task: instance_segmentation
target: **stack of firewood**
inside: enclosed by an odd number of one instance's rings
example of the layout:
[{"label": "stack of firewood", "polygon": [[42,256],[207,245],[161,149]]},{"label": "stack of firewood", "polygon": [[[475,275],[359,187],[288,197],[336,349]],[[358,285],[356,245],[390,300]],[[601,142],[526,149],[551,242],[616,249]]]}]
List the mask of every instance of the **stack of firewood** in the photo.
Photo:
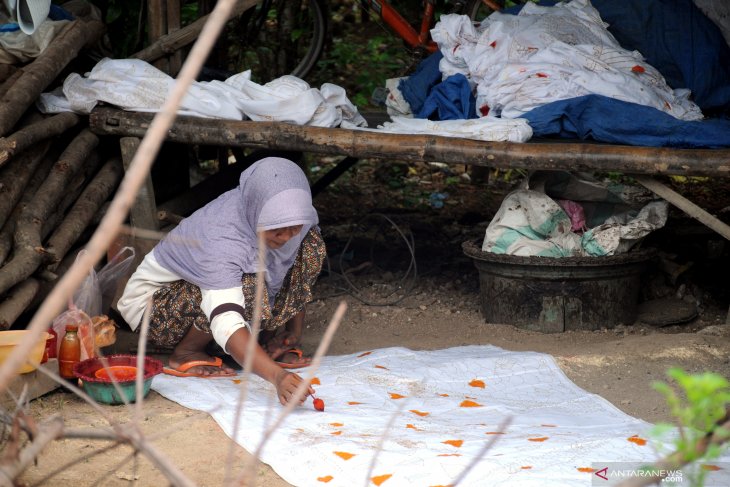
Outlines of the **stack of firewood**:
[{"label": "stack of firewood", "polygon": [[0,329],[8,329],[28,307],[37,300],[44,287],[41,283],[55,280],[58,264],[95,220],[96,215],[118,185],[123,171],[119,158],[101,161],[97,148],[99,139],[84,126],[87,121],[69,112],[44,118],[34,110],[34,102],[84,47],[98,41],[104,30],[103,23],[96,21],[75,20],[67,25],[45,51],[32,62],[22,67],[5,65],[0,72],[0,208]]}]

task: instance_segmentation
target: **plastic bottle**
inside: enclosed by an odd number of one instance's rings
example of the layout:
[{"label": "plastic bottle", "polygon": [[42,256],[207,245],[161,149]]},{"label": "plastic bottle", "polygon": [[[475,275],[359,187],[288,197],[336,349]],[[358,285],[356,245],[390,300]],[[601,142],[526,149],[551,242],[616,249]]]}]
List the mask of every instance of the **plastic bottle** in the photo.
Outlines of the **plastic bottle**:
[{"label": "plastic bottle", "polygon": [[79,326],[75,325],[66,325],[65,334],[61,342],[58,359],[59,359],[59,372],[60,376],[66,379],[74,379],[73,368],[74,364],[80,361],[81,347],[80,341],[77,332]]}]

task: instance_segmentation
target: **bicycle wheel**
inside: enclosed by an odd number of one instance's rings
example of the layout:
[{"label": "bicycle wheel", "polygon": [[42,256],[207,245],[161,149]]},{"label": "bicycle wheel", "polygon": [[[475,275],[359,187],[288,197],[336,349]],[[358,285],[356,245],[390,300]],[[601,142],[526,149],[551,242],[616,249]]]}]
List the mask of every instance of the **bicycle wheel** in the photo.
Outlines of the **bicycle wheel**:
[{"label": "bicycle wheel", "polygon": [[265,83],[286,74],[291,74],[303,79],[314,66],[323,50],[326,36],[326,24],[325,9],[319,0],[265,0],[241,15],[234,29],[234,38],[231,44],[231,59],[237,59],[233,68],[236,72],[251,69],[254,82]]},{"label": "bicycle wheel", "polygon": [[[496,11],[493,7],[488,5],[482,0],[469,0],[465,3],[461,13],[467,16],[474,21],[480,22],[491,14]],[[505,2],[502,0],[492,0],[488,2],[495,6],[502,6]]]}]

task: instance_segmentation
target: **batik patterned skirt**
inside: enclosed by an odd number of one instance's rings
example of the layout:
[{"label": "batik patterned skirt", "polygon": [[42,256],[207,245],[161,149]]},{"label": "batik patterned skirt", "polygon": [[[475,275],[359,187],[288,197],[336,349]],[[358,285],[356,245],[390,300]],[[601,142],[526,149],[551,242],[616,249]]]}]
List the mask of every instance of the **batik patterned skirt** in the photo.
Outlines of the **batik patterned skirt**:
[{"label": "batik patterned skirt", "polygon": [[[321,270],[326,254],[326,248],[319,232],[315,229],[311,229],[301,243],[297,256],[271,306],[266,287],[263,295],[261,330],[276,330],[304,309],[305,305],[312,300],[312,288]],[[153,343],[162,347],[175,347],[192,326],[207,333],[211,332],[210,323],[200,307],[202,297],[199,287],[180,279],[154,292],[148,339]],[[251,323],[254,308],[256,285],[256,274],[243,274],[242,287],[246,305],[244,319]]]}]

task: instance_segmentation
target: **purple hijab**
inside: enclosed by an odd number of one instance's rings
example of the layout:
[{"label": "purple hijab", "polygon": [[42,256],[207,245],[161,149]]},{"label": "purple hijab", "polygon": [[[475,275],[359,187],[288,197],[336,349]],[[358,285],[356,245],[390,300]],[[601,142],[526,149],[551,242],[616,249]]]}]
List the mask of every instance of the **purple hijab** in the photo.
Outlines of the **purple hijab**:
[{"label": "purple hijab", "polygon": [[258,247],[257,230],[268,230],[290,226],[303,225],[302,231],[277,250],[266,249],[266,282],[271,300],[279,290],[288,270],[294,263],[300,245],[310,228],[318,224],[318,216],[313,206],[309,184],[303,171],[294,163],[286,159],[270,157],[256,162],[242,173],[238,187],[223,194],[185,219],[154,248],[154,256],[163,267],[203,289],[227,289],[240,286],[243,274],[257,272]]}]

